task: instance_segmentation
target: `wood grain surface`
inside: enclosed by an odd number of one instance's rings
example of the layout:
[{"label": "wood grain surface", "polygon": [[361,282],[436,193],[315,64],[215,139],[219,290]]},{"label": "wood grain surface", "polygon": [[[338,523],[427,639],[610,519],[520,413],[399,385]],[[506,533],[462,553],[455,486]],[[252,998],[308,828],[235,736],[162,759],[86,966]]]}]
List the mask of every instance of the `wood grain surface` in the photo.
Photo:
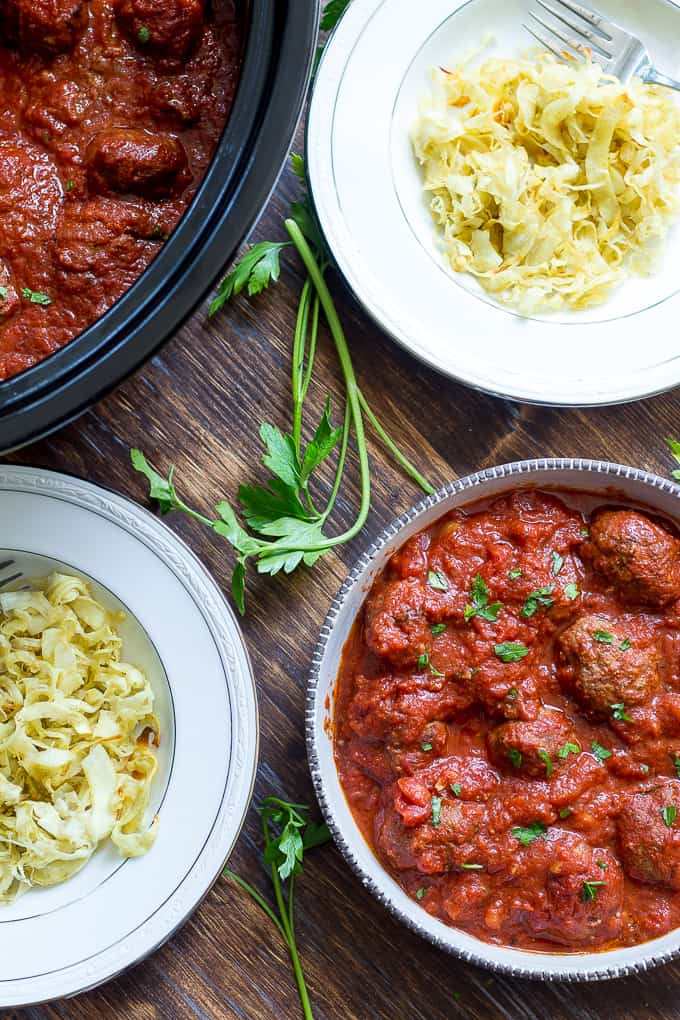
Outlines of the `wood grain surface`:
[{"label": "wood grain surface", "polygon": [[[14,455],[12,461],[74,472],[144,502],[145,486],[129,465],[128,447],[140,446],[160,469],[176,462],[178,485],[189,500],[207,508],[222,496],[234,500],[238,483],[263,478],[258,430],[261,420],[290,425],[289,360],[296,302],[302,279],[296,259],[288,256],[279,286],[252,302],[240,300],[211,322],[204,306],[151,363],[83,417],[54,436]],[[443,954],[400,926],[361,886],[332,844],[311,854],[297,890],[298,939],[317,1020],[347,1018],[520,1020],[677,1017],[680,963],[616,982],[582,985],[503,979]],[[465,389],[424,368],[381,335],[335,277],[332,282],[363,390],[393,436],[436,485],[483,467],[520,458],[554,455],[606,458],[667,474],[671,467],[663,436],[680,433],[677,392],[633,405],[599,410],[559,410],[517,405]],[[298,1018],[299,1004],[285,948],[256,905],[223,877],[191,919],[158,953],[108,985],[76,998],[4,1015],[37,1020],[244,1018]],[[305,687],[314,643],[330,602],[352,562],[387,523],[420,495],[371,441],[373,489],[372,512],[364,533],[348,547],[289,578],[250,580],[244,631],[255,669],[260,702],[261,750],[254,800],[273,794],[314,803],[302,734]],[[227,590],[232,558],[226,543],[191,521],[176,517],[169,520]],[[261,866],[259,828],[252,809],[230,865],[269,894],[268,880]],[[252,240],[283,237],[281,219],[298,188],[294,176],[286,172]],[[328,337],[323,340],[312,393],[315,415],[329,388],[339,418],[339,371]],[[338,502],[336,525],[349,523],[359,495],[354,471]]]}]

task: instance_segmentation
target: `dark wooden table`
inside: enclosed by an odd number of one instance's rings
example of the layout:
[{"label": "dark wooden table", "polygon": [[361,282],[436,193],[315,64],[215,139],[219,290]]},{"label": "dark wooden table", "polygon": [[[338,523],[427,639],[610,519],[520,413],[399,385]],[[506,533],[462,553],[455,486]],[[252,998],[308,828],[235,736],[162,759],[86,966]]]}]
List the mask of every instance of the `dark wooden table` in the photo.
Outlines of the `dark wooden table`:
[{"label": "dark wooden table", "polygon": [[[205,305],[151,363],[82,418],[49,439],[13,455],[11,460],[74,472],[144,501],[145,486],[129,465],[128,447],[140,445],[159,468],[175,460],[179,485],[191,502],[208,507],[223,496],[234,501],[238,483],[262,478],[258,429],[262,419],[290,427],[289,359],[296,302],[302,279],[296,259],[287,257],[279,286],[250,303],[241,299],[219,317],[208,322]],[[443,954],[404,929],[367,894],[332,845],[311,854],[298,888],[298,938],[317,1018],[389,1018],[395,1020],[437,1020],[441,1018],[612,1018],[677,1017],[680,963],[624,980],[583,986],[503,979]],[[482,467],[521,458],[554,455],[606,458],[667,474],[671,467],[663,436],[680,433],[677,393],[624,407],[577,411],[520,406],[471,391],[425,369],[380,334],[335,278],[332,283],[364,392],[392,434],[436,485]],[[106,986],[77,998],[13,1014],[34,1020],[121,1017],[131,1020],[235,1017],[256,1020],[299,1017],[299,1004],[285,948],[256,905],[223,877],[182,931],[151,958]],[[389,520],[420,495],[372,442],[373,509],[364,533],[347,548],[290,578],[256,579],[248,584],[249,611],[243,626],[256,673],[260,704],[261,750],[255,801],[271,793],[313,803],[303,736],[305,685],[314,642],[333,595],[354,559]],[[232,556],[227,544],[200,526],[178,517],[170,520],[227,590]],[[255,810],[251,811],[230,865],[269,894],[268,880],[260,864],[260,838]],[[298,185],[287,171],[252,240],[282,236],[281,220]],[[320,408],[327,388],[338,397],[340,379],[333,348],[324,338],[311,395]],[[337,526],[350,522],[358,495],[355,472],[338,502]]]}]

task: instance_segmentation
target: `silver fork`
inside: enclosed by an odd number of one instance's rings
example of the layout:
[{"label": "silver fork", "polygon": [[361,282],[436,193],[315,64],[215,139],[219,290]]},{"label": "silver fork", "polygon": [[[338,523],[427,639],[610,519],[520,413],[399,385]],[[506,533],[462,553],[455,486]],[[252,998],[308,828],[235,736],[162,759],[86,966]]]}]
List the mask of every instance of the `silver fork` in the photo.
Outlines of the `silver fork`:
[{"label": "silver fork", "polygon": [[[0,576],[0,588],[2,588],[22,577],[22,574],[20,570],[19,572],[11,573],[7,576]],[[15,561],[8,559],[0,562],[0,574],[15,565]]]},{"label": "silver fork", "polygon": [[543,45],[561,59],[591,59],[603,68],[606,73],[617,77],[626,84],[634,76],[646,83],[661,85],[680,91],[680,82],[660,73],[652,64],[648,51],[640,40],[598,13],[573,0],[533,0],[545,11],[551,15],[551,21],[547,21],[534,10],[529,10],[529,15],[537,24],[523,24],[525,28]]}]

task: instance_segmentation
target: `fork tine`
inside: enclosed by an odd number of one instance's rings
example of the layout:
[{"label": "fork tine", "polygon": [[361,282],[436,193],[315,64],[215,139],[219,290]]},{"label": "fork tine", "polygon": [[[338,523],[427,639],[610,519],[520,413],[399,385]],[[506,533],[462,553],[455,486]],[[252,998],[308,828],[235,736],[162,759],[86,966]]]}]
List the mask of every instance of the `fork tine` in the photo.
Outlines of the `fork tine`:
[{"label": "fork tine", "polygon": [[12,559],[7,559],[7,560],[0,562],[0,570],[3,570],[10,566],[12,566],[14,562]]},{"label": "fork tine", "polygon": [[588,8],[573,0],[555,0],[556,3],[567,8],[598,30],[608,41],[612,41],[613,37],[610,31],[612,24],[599,13]]},{"label": "fork tine", "polygon": [[21,571],[0,580],[0,588],[5,587],[5,586],[22,577]]},{"label": "fork tine", "polygon": [[584,55],[583,52],[584,47],[583,43],[569,36],[558,27],[550,25],[545,22],[537,15],[530,11],[530,16],[534,18],[537,22],[578,54],[579,58],[582,59]]},{"label": "fork tine", "polygon": [[[577,24],[568,17],[556,10],[543,0],[534,0],[553,17],[561,22],[580,36],[592,47],[597,50],[607,59],[611,59],[612,53],[607,48],[607,40],[598,33],[594,32],[587,28]],[[557,27],[541,22],[547,28],[562,38]],[[535,19],[540,21],[534,13],[530,12]],[[561,0],[555,0],[557,4]]]},{"label": "fork tine", "polygon": [[531,27],[531,26],[523,22],[523,27],[543,46],[554,54],[558,59],[563,60],[565,56],[565,52],[556,48],[556,44],[550,37]]}]

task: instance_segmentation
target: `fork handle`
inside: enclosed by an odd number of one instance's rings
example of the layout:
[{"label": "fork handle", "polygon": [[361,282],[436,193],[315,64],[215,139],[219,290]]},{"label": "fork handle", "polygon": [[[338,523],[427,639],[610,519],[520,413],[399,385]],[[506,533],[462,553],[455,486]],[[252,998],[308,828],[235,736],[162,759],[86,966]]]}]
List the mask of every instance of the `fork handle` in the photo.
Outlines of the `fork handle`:
[{"label": "fork handle", "polygon": [[640,74],[642,81],[648,84],[654,84],[668,87],[680,92],[680,82],[672,78],[661,73],[650,65],[642,70]]}]

